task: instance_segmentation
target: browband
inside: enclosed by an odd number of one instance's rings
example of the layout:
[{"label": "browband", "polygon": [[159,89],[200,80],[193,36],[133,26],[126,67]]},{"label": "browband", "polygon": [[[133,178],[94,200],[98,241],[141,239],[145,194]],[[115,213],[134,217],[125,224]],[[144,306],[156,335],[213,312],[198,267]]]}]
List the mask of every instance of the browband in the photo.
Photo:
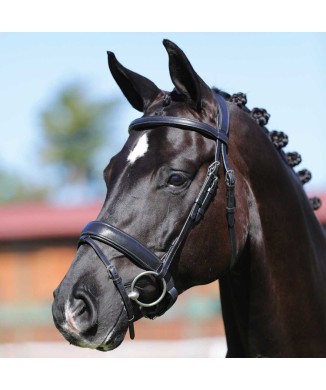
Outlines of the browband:
[{"label": "browband", "polygon": [[205,123],[199,121],[186,118],[182,118],[169,116],[156,116],[152,117],[144,117],[133,120],[130,125],[128,131],[135,130],[139,131],[151,129],[157,127],[166,126],[171,127],[175,127],[187,130],[191,130],[199,133],[203,135],[208,138],[215,140],[219,140],[225,144],[229,143],[228,142],[228,137],[225,131],[221,131]]}]

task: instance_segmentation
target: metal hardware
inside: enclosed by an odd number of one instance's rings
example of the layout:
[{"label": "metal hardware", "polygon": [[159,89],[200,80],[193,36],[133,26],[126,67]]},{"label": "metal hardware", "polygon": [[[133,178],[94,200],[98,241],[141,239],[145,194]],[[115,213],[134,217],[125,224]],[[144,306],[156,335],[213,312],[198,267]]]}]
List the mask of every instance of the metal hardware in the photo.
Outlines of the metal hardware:
[{"label": "metal hardware", "polygon": [[[153,271],[146,271],[137,275],[134,279],[131,285],[131,290],[129,294],[128,293],[129,298],[134,300],[139,306],[144,307],[151,307],[157,305],[158,303],[162,301],[166,293],[167,289],[166,283],[164,279],[160,279],[163,288],[161,296],[155,301],[151,303],[145,303],[138,300],[139,295],[139,293],[137,289],[135,289],[135,285],[138,280],[142,277],[146,275],[155,275],[153,276],[158,277],[157,273]],[[137,293],[138,295],[136,298]]]},{"label": "metal hardware", "polygon": [[131,291],[128,295],[128,297],[132,300],[137,300],[140,294],[139,294],[138,290],[134,289],[136,290]]}]

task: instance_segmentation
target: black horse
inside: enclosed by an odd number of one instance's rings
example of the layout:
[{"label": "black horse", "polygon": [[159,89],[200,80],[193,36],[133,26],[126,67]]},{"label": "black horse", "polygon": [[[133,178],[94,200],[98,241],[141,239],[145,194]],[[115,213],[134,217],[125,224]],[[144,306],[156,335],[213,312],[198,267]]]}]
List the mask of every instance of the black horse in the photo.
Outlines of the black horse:
[{"label": "black horse", "polygon": [[142,317],[154,318],[170,308],[179,294],[195,285],[206,284],[219,279],[221,301],[229,357],[326,357],[326,238],[313,210],[318,200],[309,201],[301,185],[311,177],[306,169],[296,173],[292,168],[301,160],[297,153],[284,153],[282,149],[288,142],[283,132],[270,132],[265,128],[269,115],[264,109],[247,109],[245,94],[231,95],[208,87],[194,70],[184,53],[172,42],[163,40],[169,56],[169,70],[175,88],[171,93],[161,90],[150,80],[123,67],[109,51],[108,56],[111,73],[131,105],[145,115],[130,125],[130,134],[123,148],[110,162],[104,171],[107,193],[103,207],[96,221],[89,223],[82,232],[76,257],[65,277],[54,293],[53,314],[55,325],[69,342],[79,346],[109,351],[121,344],[128,328],[132,339],[134,335],[133,323]]}]

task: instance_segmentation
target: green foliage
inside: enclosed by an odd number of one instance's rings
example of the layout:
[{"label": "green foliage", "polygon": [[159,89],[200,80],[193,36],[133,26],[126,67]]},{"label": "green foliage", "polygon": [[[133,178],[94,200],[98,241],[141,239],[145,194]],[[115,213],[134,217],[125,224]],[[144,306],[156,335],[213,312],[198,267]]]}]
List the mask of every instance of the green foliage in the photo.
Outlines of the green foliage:
[{"label": "green foliage", "polygon": [[6,203],[20,201],[36,201],[54,198],[64,190],[76,188],[80,198],[88,197],[90,193],[95,197],[101,189],[99,182],[103,185],[101,172],[105,163],[98,168],[95,158],[99,155],[101,148],[106,147],[106,156],[110,156],[110,146],[107,141],[112,133],[113,112],[116,107],[116,101],[112,100],[100,101],[91,99],[87,91],[78,83],[64,88],[44,110],[40,115],[44,142],[40,155],[42,160],[39,167],[39,178],[43,169],[42,161],[50,170],[50,175],[46,176],[43,184],[26,181],[23,177],[16,173],[6,171],[0,167],[0,181],[1,185],[0,198],[0,203]]},{"label": "green foliage", "polygon": [[42,200],[46,198],[47,192],[45,188],[38,187],[34,185],[30,185],[24,181],[20,176],[14,173],[9,173],[3,170],[0,170],[0,181],[1,185],[0,198],[0,203],[9,203],[23,201],[31,201]]},{"label": "green foliage", "polygon": [[96,169],[94,158],[97,152],[109,135],[110,129],[108,125],[111,121],[111,114],[117,103],[113,100],[105,101],[92,101],[87,95],[82,86],[76,84],[64,88],[54,101],[41,115],[42,126],[44,134],[45,144],[42,154],[44,161],[57,167],[66,186],[70,183],[83,183],[87,185],[95,175]]}]

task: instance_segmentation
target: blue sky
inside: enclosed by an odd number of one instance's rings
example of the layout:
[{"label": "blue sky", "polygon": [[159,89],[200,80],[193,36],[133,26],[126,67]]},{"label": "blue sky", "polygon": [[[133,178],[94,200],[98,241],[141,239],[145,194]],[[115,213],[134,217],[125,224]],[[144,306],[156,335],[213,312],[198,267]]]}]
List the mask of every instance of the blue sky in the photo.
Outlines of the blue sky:
[{"label": "blue sky", "polygon": [[[116,97],[121,99],[121,108],[116,126],[120,129],[114,141],[117,150],[127,138],[127,125],[141,114],[131,108],[120,92],[108,70],[106,50],[113,51],[125,66],[149,78],[163,89],[172,90],[172,84],[169,77],[167,54],[162,44],[163,38],[167,38],[178,44],[185,52],[196,70],[208,85],[214,85],[231,93],[241,91],[247,94],[249,108],[264,107],[272,115],[267,128],[281,130],[289,135],[289,144],[286,150],[300,152],[304,161],[296,169],[307,168],[312,171],[313,178],[305,188],[310,191],[326,191],[326,128],[323,116],[325,110],[326,70],[326,33],[0,33],[0,105],[1,109],[0,126],[0,165],[9,170],[19,172],[32,182],[45,180],[46,170],[42,167],[39,152],[42,141],[39,114],[65,85],[75,81],[83,82],[95,98],[105,98]],[[103,161],[103,168],[111,155],[107,155]]]}]

